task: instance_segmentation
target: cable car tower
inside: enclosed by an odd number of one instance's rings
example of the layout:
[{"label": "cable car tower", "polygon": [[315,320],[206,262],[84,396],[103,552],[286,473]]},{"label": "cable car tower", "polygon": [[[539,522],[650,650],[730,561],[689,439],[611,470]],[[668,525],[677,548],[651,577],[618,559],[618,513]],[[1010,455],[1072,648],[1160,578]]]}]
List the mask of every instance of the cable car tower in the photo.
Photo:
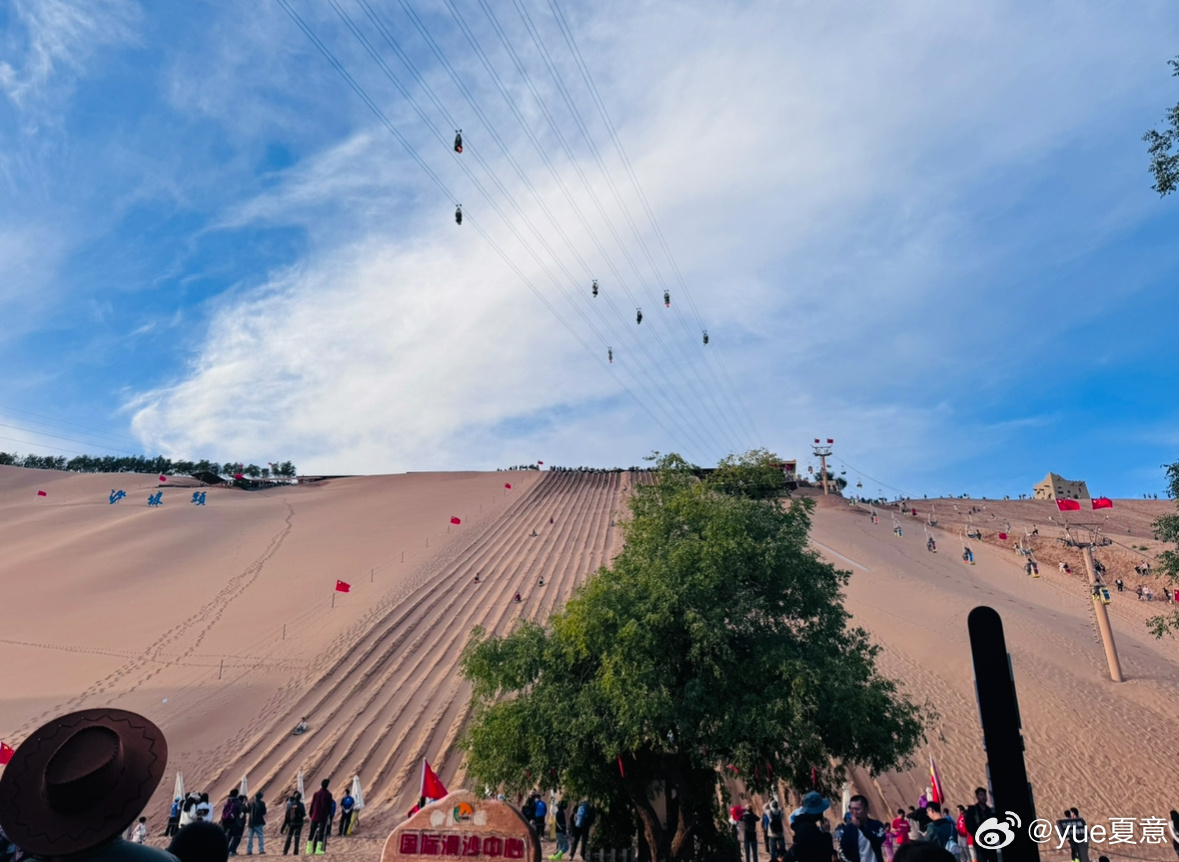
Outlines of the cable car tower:
[{"label": "cable car tower", "polygon": [[829,495],[827,467],[826,466],[826,458],[832,454],[832,446],[835,441],[831,438],[826,438],[826,444],[822,444],[819,438],[814,438],[813,451],[814,456],[820,458],[821,464],[821,477],[824,495]]},{"label": "cable car tower", "polygon": [[1113,544],[1109,538],[1100,534],[1103,524],[1075,524],[1071,526],[1065,517],[1058,522],[1066,535],[1058,540],[1067,547],[1074,547],[1080,549],[1086,566],[1097,625],[1105,650],[1109,672],[1112,681],[1120,683],[1124,681],[1116,646],[1106,607],[1109,601],[1109,593],[1103,578],[1097,573],[1093,555],[1093,548]]}]

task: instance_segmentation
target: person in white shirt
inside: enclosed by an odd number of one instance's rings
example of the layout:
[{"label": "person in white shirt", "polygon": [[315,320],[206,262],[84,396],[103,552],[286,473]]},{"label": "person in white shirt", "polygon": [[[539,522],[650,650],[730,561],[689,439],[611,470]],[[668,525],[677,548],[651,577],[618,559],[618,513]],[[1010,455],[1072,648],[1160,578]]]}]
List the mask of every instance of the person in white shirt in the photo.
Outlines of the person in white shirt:
[{"label": "person in white shirt", "polygon": [[132,831],[130,842],[137,844],[145,844],[147,836],[146,817],[141,816]]}]

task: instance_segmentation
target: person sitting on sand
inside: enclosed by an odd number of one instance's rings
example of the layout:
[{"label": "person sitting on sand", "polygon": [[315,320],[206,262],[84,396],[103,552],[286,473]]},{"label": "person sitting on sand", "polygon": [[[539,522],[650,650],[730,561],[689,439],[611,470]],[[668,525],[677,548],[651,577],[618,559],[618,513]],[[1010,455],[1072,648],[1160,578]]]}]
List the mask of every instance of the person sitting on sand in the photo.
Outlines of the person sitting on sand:
[{"label": "person sitting on sand", "polygon": [[517,592],[514,597],[514,602],[518,603],[522,601],[520,592]]},{"label": "person sitting on sand", "polygon": [[545,583],[544,578],[540,577],[538,581],[538,586],[544,587]]},{"label": "person sitting on sand", "polygon": [[473,579],[475,583],[479,583],[480,581],[480,574],[477,572]]},{"label": "person sitting on sand", "polygon": [[308,728],[306,716],[300,718],[300,720],[293,731],[294,735],[300,735],[307,732]]}]

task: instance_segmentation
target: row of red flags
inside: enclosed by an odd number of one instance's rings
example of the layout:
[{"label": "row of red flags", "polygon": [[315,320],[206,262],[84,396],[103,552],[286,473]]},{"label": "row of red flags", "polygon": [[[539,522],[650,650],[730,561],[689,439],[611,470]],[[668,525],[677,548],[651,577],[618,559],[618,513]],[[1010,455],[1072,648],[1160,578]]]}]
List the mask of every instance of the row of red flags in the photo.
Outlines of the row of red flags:
[{"label": "row of red flags", "polygon": [[[43,490],[37,490],[37,496],[42,497],[47,496],[47,492]],[[244,475],[240,473],[235,473],[234,478],[239,480],[244,478]],[[158,478],[160,482],[167,482],[167,477],[161,474]],[[457,518],[452,518],[450,523],[457,524],[462,522]],[[509,483],[505,483],[504,488],[511,490],[513,486]],[[538,462],[542,464],[544,462]]]},{"label": "row of red flags", "polygon": [[[1079,500],[1071,499],[1060,499],[1056,500],[1059,511],[1078,511],[1082,508]],[[1113,508],[1113,503],[1111,499],[1103,497],[1091,499],[1092,509]]]}]

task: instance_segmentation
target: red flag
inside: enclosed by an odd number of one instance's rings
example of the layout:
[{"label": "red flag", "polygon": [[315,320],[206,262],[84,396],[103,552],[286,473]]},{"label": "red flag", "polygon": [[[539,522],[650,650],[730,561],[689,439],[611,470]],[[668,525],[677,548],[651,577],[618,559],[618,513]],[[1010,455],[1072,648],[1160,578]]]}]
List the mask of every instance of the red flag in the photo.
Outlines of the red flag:
[{"label": "red flag", "polygon": [[1102,497],[1091,500],[1093,509],[1109,508],[1113,508],[1113,502],[1109,498]]},{"label": "red flag", "polygon": [[420,796],[435,800],[444,798],[448,792],[425,758],[423,758],[423,767],[421,791]]},{"label": "red flag", "polygon": [[504,487],[506,488],[504,489],[511,489],[512,487],[513,486],[509,483],[505,483]]},{"label": "red flag", "polygon": [[1079,501],[1067,499],[1060,499],[1056,500],[1059,511],[1065,511],[1074,510],[1079,511],[1081,508]]},{"label": "red flag", "polygon": [[1000,532],[998,536],[1000,540],[1007,540],[1008,536],[1009,535],[1005,532]]},{"label": "red flag", "polygon": [[236,480],[242,480],[245,476],[241,473],[234,473],[233,478]]},{"label": "red flag", "polygon": [[538,465],[542,465],[545,463],[542,461],[538,461]]},{"label": "red flag", "polygon": [[6,743],[0,742],[0,765],[5,765],[9,763],[14,753],[14,749]]},{"label": "red flag", "polygon": [[335,591],[346,593],[350,592],[351,585],[341,580],[337,580],[335,588]]},{"label": "red flag", "polygon": [[158,476],[160,482],[167,482],[167,477],[162,474]]},{"label": "red flag", "polygon": [[945,801],[939,774],[932,755],[930,755],[931,801],[941,804]]},{"label": "red flag", "polygon": [[461,519],[457,517],[451,517],[450,522],[452,524],[457,525],[461,524]]},{"label": "red flag", "polygon": [[42,490],[38,490],[37,492],[37,496],[42,497],[48,496],[46,492]]},{"label": "red flag", "polygon": [[820,443],[820,439],[818,438],[814,438],[814,443],[816,444]]},{"label": "red flag", "polygon": [[617,760],[620,773],[621,777],[625,778],[625,773],[623,763],[620,755],[619,754]]},{"label": "red flag", "polygon": [[833,444],[834,441],[833,438],[826,438],[826,441],[828,445]]}]

